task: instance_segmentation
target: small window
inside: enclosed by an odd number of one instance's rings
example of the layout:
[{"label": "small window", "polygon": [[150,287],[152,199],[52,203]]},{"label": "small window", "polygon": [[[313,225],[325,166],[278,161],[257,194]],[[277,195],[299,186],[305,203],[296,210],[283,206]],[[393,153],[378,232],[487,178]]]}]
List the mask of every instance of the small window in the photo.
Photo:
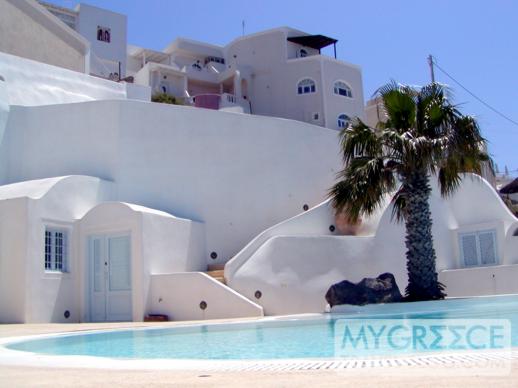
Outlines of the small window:
[{"label": "small window", "polygon": [[307,94],[316,92],[316,86],[315,82],[311,79],[307,78],[309,79],[304,79],[298,83],[298,87],[297,90],[298,94]]},{"label": "small window", "polygon": [[497,256],[496,235],[496,230],[489,230],[485,231],[459,234],[459,239],[461,258],[466,267],[492,265],[497,264],[498,260]]},{"label": "small window", "polygon": [[314,112],[312,115],[313,122],[314,121],[318,121],[319,119],[319,114],[318,112]]},{"label": "small window", "polygon": [[345,82],[341,81],[337,81],[334,85],[334,93],[338,95],[347,97],[352,98],[352,93],[351,89]]},{"label": "small window", "polygon": [[46,228],[45,233],[44,262],[44,267],[46,271],[67,272],[68,252],[68,231],[63,229]]},{"label": "small window", "polygon": [[97,29],[97,40],[100,41],[108,43],[110,43],[111,39],[111,29],[109,28],[98,26]]},{"label": "small window", "polygon": [[337,119],[338,128],[346,128],[349,124],[351,121],[350,117],[348,115],[344,114],[340,114]]},{"label": "small window", "polygon": [[303,58],[308,56],[308,54],[307,50],[306,50],[302,48],[302,49],[299,50],[299,57]]}]

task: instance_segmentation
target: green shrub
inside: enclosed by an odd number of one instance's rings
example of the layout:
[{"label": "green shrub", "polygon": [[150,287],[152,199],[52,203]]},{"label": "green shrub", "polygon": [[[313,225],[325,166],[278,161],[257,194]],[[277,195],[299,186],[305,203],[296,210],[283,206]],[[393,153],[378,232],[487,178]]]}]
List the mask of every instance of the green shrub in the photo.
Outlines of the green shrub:
[{"label": "green shrub", "polygon": [[152,96],[151,101],[154,102],[170,104],[179,105],[183,105],[181,101],[176,97],[168,94],[166,93],[157,93]]}]

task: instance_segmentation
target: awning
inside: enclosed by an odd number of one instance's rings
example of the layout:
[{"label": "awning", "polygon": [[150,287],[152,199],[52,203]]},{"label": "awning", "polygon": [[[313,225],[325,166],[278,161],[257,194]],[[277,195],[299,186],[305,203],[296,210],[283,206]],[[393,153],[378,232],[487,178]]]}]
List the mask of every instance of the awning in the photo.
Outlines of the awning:
[{"label": "awning", "polygon": [[146,62],[151,62],[160,63],[164,61],[168,61],[169,55],[163,52],[147,49],[142,48],[129,55],[135,58],[140,59],[144,58],[145,56]]},{"label": "awning", "polygon": [[319,50],[332,44],[336,44],[338,40],[322,35],[305,35],[307,36],[288,37],[287,40],[291,42],[296,43],[308,47]]}]

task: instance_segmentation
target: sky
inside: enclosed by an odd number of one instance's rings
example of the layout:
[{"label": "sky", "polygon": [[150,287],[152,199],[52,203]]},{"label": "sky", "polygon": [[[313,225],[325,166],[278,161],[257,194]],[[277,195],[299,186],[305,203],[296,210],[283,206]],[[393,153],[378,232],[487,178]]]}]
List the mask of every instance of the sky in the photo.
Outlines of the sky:
[{"label": "sky", "polygon": [[[426,58],[431,53],[438,64],[465,87],[492,107],[518,123],[518,44],[518,1],[513,0],[307,0],[112,0],[84,0],[90,4],[128,15],[128,43],[153,49],[161,50],[178,36],[223,46],[242,34],[242,21],[245,20],[245,34],[282,26],[289,26],[313,34],[323,34],[337,39],[337,58],[359,65],[362,69],[365,100],[369,99],[378,87],[392,80],[405,84],[422,85],[430,82],[430,70]],[[469,94],[436,68],[435,80],[451,86],[455,102],[463,113],[475,116],[489,145],[489,150],[501,172],[506,165],[513,175],[518,175],[518,125],[506,120]],[[47,0],[53,3],[72,8],[78,2],[74,0]],[[322,53],[332,56],[332,47]]]}]

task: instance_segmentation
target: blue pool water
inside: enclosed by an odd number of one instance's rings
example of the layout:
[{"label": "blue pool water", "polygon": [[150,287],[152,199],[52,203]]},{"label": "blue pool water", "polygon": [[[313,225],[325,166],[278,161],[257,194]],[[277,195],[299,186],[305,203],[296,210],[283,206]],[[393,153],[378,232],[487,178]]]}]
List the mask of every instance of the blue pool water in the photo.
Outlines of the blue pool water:
[{"label": "blue pool water", "polygon": [[[170,328],[137,329],[75,334],[11,343],[5,346],[10,349],[52,355],[81,355],[128,359],[241,359],[331,358],[335,356],[335,348],[337,337],[336,321],[345,318],[353,318],[363,323],[384,320],[433,319],[445,320],[450,319],[506,319],[511,323],[512,339],[512,346],[518,346],[518,296],[505,296],[462,300],[413,303],[380,306],[379,312],[372,305],[366,310],[345,315],[326,314],[315,317],[290,318],[232,324],[209,324]],[[377,349],[375,354],[394,353],[394,349]],[[400,353],[412,351],[404,348]]]}]

